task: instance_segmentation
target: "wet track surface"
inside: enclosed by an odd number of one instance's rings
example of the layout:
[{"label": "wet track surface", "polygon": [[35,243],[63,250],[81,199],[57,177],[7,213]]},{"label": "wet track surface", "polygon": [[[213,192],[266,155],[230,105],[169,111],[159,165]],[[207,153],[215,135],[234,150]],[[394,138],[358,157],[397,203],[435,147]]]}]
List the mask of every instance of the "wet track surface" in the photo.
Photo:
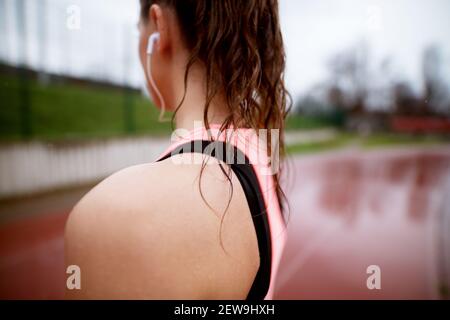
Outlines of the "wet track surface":
[{"label": "wet track surface", "polygon": [[[278,280],[277,298],[284,299],[323,298],[337,299],[356,298],[371,299],[376,298],[397,299],[438,298],[443,285],[448,282],[448,255],[450,251],[449,232],[450,198],[450,150],[438,150],[430,151],[399,150],[363,153],[359,152],[297,158],[293,160],[295,178],[288,191],[292,212],[288,226],[288,242]],[[370,265],[379,266],[381,271],[381,290],[369,290],[366,283],[369,276],[366,272]]]},{"label": "wet track surface", "polygon": [[[284,299],[321,298],[442,298],[443,286],[449,283],[450,222],[450,147],[375,151],[344,151],[292,158],[290,162],[289,177],[286,188],[291,206],[288,227],[288,242],[280,270],[275,298]],[[11,218],[13,206],[0,206],[2,217],[9,216],[0,223],[0,298],[32,298],[43,299],[63,297],[65,278],[63,255],[63,231],[68,212],[78,197],[71,195],[57,206],[39,205],[33,214],[18,214],[16,218]],[[378,265],[381,270],[381,290],[369,290],[366,285],[367,275],[366,270],[369,265]],[[22,211],[31,211],[32,205],[22,205]]]},{"label": "wet track surface", "polygon": [[1,238],[0,245],[0,299],[58,299],[63,297],[65,282],[63,234],[67,213],[43,214],[10,222],[0,227]]}]

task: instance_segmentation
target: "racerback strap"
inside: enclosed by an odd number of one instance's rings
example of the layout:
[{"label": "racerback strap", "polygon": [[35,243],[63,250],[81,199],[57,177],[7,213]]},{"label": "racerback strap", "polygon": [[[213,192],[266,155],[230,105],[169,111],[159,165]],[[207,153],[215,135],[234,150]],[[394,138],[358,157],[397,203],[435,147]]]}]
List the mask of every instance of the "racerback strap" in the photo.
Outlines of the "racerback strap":
[{"label": "racerback strap", "polygon": [[266,207],[260,185],[253,166],[246,155],[236,147],[221,141],[194,140],[176,147],[174,150],[160,158],[158,161],[162,161],[179,154],[186,153],[199,153],[208,155],[228,164],[241,183],[250,210],[257,237],[260,260],[260,265],[252,286],[247,296],[247,300],[260,300],[264,299],[268,291],[270,283],[271,267],[271,244],[270,231]]}]

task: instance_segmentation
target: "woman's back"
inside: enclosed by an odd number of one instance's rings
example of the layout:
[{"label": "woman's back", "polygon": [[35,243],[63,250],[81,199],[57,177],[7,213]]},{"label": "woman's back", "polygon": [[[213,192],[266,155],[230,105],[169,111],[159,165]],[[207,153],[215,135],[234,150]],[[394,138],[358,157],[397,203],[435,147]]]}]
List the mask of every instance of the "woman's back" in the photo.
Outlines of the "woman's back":
[{"label": "woman's back", "polygon": [[233,176],[233,193],[227,213],[223,216],[223,210],[227,206],[230,187],[219,166],[218,161],[211,159],[201,178],[203,197],[219,209],[216,216],[203,199],[197,184],[202,164],[174,164],[173,160],[185,163],[191,155],[183,154],[157,163],[141,165],[122,170],[105,180],[95,188],[74,208],[66,228],[66,263],[80,265],[82,277],[82,290],[69,292],[72,297],[80,298],[187,299],[245,299],[259,267],[258,244],[247,202],[238,180]]}]

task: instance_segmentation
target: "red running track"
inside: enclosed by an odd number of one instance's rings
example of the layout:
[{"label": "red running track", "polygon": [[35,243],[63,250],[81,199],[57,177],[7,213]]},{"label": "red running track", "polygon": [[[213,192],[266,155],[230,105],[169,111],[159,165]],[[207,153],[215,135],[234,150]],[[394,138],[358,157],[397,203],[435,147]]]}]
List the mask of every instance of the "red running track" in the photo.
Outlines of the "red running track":
[{"label": "red running track", "polygon": [[44,213],[27,217],[23,217],[0,226],[0,299],[60,299],[64,297],[65,276],[64,267],[64,227],[69,210],[57,213]]},{"label": "red running track", "polygon": [[[291,205],[287,247],[283,258],[275,297],[281,299],[300,299],[321,298],[348,299],[352,298],[385,299],[445,298],[446,287],[450,282],[450,225],[450,147],[436,149],[332,152],[324,154],[292,158],[288,181],[286,187]],[[2,222],[0,226],[0,299],[63,299],[65,280],[63,254],[63,231],[70,205],[65,209],[23,216]],[[378,265],[381,270],[381,290],[369,290],[366,285],[367,275],[366,270],[369,265]]]}]

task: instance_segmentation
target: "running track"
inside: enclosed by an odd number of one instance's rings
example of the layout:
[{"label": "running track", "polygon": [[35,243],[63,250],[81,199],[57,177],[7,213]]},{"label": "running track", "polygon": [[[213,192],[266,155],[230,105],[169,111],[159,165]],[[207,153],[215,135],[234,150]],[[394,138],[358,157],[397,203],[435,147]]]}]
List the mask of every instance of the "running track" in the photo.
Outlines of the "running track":
[{"label": "running track", "polygon": [[[353,298],[386,299],[407,298],[442,298],[439,292],[449,280],[450,226],[450,146],[436,148],[369,151],[349,150],[291,158],[289,164],[289,180],[285,182],[291,205],[288,228],[288,243],[279,273],[276,298],[285,299],[333,298],[342,299]],[[0,206],[0,299],[63,299],[65,280],[63,254],[63,232],[66,219],[71,207],[86,190],[70,195],[60,194],[57,201],[30,200],[28,204]],[[382,272],[381,290],[368,290],[366,284],[367,275],[366,268],[370,265],[378,265]],[[12,214],[17,209],[21,214]]]}]

